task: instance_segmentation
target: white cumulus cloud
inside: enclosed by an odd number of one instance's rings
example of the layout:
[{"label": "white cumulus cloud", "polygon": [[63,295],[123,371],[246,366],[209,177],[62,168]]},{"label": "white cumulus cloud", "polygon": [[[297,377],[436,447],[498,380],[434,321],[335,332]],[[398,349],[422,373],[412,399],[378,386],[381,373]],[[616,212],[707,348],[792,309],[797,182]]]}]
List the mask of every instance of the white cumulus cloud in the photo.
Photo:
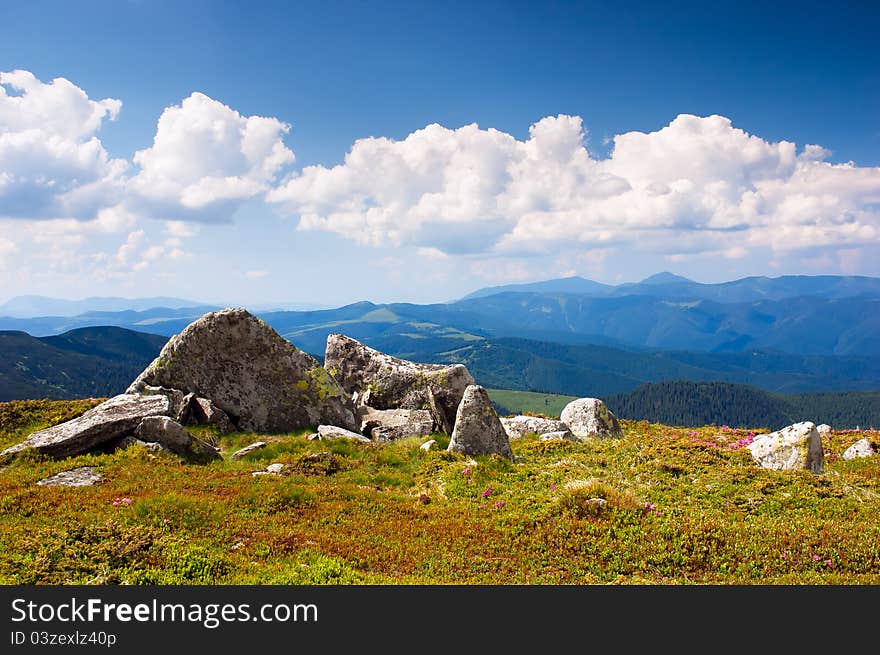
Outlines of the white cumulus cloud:
[{"label": "white cumulus cloud", "polygon": [[742,258],[752,248],[792,249],[859,244],[880,238],[880,168],[828,163],[829,152],[820,146],[768,141],[737,128],[726,117],[681,115],[661,130],[649,133],[631,132],[616,136],[610,158],[594,159],[585,145],[585,131],[579,116],[548,116],[531,126],[527,140],[471,124],[455,130],[433,124],[400,140],[369,138],[356,141],[340,166],[308,166],[269,194],[269,199],[283,204],[299,218],[299,229],[331,231],[370,245],[412,245],[449,254],[474,253],[513,254],[550,252],[571,247],[597,249],[634,247],[675,254],[716,251],[726,258]]},{"label": "white cumulus cloud", "polygon": [[289,126],[275,118],[242,115],[224,104],[201,93],[194,93],[177,105],[166,108],[159,119],[152,147],[135,152],[133,160],[140,170],[128,183],[129,202],[141,212],[172,221],[193,221],[220,222],[229,220],[234,212],[244,201],[264,193],[270,188],[280,170],[294,160],[293,152],[284,145],[282,136],[289,131]]},{"label": "white cumulus cloud", "polygon": [[84,91],[63,77],[44,84],[28,71],[16,70],[0,73],[0,217],[26,219],[66,218],[91,219],[103,208],[114,204],[121,197],[123,176],[128,167],[127,161],[110,157],[95,134],[105,119],[115,120],[122,103],[116,99],[91,100]]}]

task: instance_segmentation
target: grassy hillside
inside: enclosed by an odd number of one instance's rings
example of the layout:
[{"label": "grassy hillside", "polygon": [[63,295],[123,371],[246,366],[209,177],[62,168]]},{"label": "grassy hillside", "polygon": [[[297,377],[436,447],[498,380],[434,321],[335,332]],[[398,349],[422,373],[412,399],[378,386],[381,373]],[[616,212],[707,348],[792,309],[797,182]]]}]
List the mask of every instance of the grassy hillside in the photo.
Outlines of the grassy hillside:
[{"label": "grassy hillside", "polygon": [[59,336],[36,338],[22,332],[0,332],[0,400],[31,399],[70,399],[88,396],[105,396],[123,392],[130,383],[159,352],[166,339],[157,335],[141,333],[115,327],[96,327],[75,330]]},{"label": "grassy hillside", "polygon": [[[443,451],[424,453],[414,438],[389,445],[310,441],[302,434],[259,436],[271,445],[241,461],[230,461],[229,454],[258,436],[201,434],[218,442],[226,458],[208,465],[189,464],[165,453],[155,456],[141,449],[55,461],[27,455],[0,469],[0,583],[183,584],[456,584],[460,583],[539,584],[880,584],[880,456],[844,463],[839,455],[862,436],[878,440],[878,433],[834,432],[825,442],[827,473],[779,472],[756,468],[738,442],[751,434],[726,428],[677,429],[654,424],[623,421],[624,438],[586,443],[514,441],[515,464],[493,457],[467,457]],[[106,481],[94,487],[60,488],[34,486],[43,477],[82,465],[96,466]],[[31,428],[49,423],[73,409],[68,402],[31,405],[19,418]],[[22,428],[16,412],[0,406],[0,446],[19,440]],[[285,476],[251,476],[272,462],[285,463]]]},{"label": "grassy hillside", "polygon": [[577,397],[564,395],[495,389],[487,389],[490,397],[500,415],[530,413],[545,415],[549,417],[558,418],[563,408]]}]

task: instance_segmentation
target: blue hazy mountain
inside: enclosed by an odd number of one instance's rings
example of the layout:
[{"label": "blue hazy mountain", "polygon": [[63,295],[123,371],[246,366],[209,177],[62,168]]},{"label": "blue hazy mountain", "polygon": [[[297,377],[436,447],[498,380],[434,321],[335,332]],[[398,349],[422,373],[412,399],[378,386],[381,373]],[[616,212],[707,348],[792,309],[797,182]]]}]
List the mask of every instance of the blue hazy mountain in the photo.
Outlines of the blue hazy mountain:
[{"label": "blue hazy mountain", "polygon": [[78,300],[68,300],[36,295],[16,296],[0,306],[0,316],[7,317],[23,318],[53,316],[70,317],[90,312],[116,312],[128,310],[140,311],[158,307],[179,308],[205,305],[203,303],[172,297],[132,298],[110,297],[91,297]]}]

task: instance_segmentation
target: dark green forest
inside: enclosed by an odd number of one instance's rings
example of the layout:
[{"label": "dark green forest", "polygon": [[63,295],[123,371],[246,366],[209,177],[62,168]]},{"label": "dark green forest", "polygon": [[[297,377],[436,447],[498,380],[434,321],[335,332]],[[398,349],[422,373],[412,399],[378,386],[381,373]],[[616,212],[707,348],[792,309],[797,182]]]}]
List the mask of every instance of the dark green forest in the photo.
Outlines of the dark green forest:
[{"label": "dark green forest", "polygon": [[797,394],[778,394],[766,392],[750,386],[720,382],[669,381],[643,384],[631,392],[609,396],[604,399],[612,411],[620,418],[648,421],[680,426],[727,425],[733,427],[768,428],[774,430],[796,422],[811,421],[817,424],[826,423],[837,429],[873,428],[880,427],[880,391],[859,391]]}]

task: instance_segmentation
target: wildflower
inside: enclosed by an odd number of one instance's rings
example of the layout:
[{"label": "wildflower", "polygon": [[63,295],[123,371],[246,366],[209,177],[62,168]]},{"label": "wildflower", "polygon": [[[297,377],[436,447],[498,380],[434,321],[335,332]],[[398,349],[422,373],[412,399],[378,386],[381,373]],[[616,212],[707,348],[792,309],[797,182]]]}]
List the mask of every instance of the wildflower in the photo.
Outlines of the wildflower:
[{"label": "wildflower", "polygon": [[494,506],[496,509],[500,509],[504,507],[506,503],[505,502],[504,500],[500,500],[494,504]]},{"label": "wildflower", "polygon": [[787,559],[787,555],[786,553],[782,553],[781,555],[781,559],[785,560]]},{"label": "wildflower", "polygon": [[813,560],[815,561],[819,561],[820,559],[819,555],[814,554],[813,556]]},{"label": "wildflower", "polygon": [[826,566],[831,566],[832,564],[832,560],[830,559],[826,559],[825,562]]},{"label": "wildflower", "polygon": [[470,474],[471,470],[470,467],[466,467],[462,472],[462,474],[466,476]]},{"label": "wildflower", "polygon": [[488,498],[493,492],[492,488],[488,486],[484,492],[482,492],[482,497],[484,498]]},{"label": "wildflower", "polygon": [[114,506],[127,505],[131,505],[132,501],[130,498],[124,497],[117,497],[112,501],[112,505]]}]

